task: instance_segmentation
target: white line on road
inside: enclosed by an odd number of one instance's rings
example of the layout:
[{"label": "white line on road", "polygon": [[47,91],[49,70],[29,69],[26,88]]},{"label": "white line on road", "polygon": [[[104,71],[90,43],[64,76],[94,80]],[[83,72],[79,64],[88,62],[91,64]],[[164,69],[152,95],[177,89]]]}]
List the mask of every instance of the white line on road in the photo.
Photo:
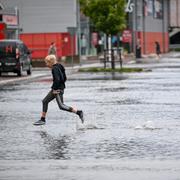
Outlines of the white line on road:
[{"label": "white line on road", "polygon": [[12,78],[14,79],[2,80],[0,81],[0,85],[9,84],[9,83],[13,83],[21,81],[33,79],[39,77],[48,75],[49,74],[45,74],[41,73],[43,74],[34,74],[30,76],[22,77]]}]

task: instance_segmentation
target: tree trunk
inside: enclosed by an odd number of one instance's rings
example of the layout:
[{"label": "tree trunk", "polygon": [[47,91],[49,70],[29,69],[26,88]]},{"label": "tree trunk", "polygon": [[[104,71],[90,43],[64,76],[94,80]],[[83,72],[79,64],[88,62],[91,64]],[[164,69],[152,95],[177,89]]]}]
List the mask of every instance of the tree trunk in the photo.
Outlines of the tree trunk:
[{"label": "tree trunk", "polygon": [[108,35],[108,48],[109,60],[111,63],[111,68],[114,69],[115,69],[115,64],[114,59],[115,61],[114,55],[114,51],[112,47],[111,35]]}]

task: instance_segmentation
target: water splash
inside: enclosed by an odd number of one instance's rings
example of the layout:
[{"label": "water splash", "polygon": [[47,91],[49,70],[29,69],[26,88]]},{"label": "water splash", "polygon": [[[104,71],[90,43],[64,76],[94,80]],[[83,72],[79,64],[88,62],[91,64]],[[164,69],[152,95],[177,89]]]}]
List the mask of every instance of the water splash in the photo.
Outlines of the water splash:
[{"label": "water splash", "polygon": [[138,130],[156,130],[161,128],[156,127],[154,122],[152,121],[146,121],[143,125],[139,125],[135,126],[135,128],[133,129]]},{"label": "water splash", "polygon": [[84,124],[80,123],[77,121],[76,122],[76,130],[80,130],[84,131],[85,130],[92,130],[101,129],[105,129],[100,127],[99,127],[94,123],[87,123],[85,122]]}]

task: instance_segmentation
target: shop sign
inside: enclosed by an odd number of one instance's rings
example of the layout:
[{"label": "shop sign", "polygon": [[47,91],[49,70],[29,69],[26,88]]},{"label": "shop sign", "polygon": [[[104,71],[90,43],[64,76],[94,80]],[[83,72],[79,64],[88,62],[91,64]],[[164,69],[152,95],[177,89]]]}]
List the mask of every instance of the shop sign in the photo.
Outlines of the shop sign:
[{"label": "shop sign", "polygon": [[132,32],[129,30],[124,30],[122,34],[122,42],[127,43],[131,42],[132,40]]},{"label": "shop sign", "polygon": [[93,34],[92,32],[92,43],[95,47],[98,43],[98,35],[95,31]]},{"label": "shop sign", "polygon": [[3,22],[7,24],[8,25],[18,25],[18,23],[17,16],[9,15],[3,15]]},{"label": "shop sign", "polygon": [[125,12],[132,13],[133,11],[134,2],[133,4],[131,1],[132,0],[128,0],[126,7]]}]

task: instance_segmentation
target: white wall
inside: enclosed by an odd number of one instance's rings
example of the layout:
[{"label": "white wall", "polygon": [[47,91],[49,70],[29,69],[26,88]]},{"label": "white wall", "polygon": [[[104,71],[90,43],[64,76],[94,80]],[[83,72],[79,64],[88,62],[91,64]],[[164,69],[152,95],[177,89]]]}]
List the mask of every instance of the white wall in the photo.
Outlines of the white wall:
[{"label": "white wall", "polygon": [[19,9],[19,13],[20,27],[24,31],[21,33],[38,33],[59,32],[67,32],[67,27],[75,27],[76,25],[76,18],[77,20],[76,13],[76,0],[0,0],[0,4],[1,4],[6,8],[11,7],[16,7]]}]

